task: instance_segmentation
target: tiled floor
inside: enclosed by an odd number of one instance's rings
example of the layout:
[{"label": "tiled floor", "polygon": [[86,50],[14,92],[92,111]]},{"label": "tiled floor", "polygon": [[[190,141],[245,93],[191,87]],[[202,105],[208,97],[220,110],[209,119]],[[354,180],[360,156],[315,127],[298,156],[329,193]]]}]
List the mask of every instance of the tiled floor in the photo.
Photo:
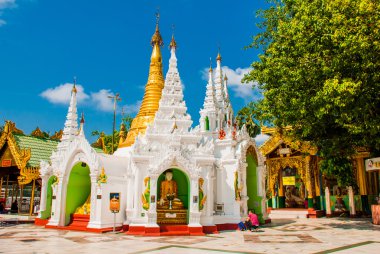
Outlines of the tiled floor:
[{"label": "tiled floor", "polygon": [[136,237],[123,234],[98,234],[69,231],[46,229],[32,225],[21,225],[5,227],[0,227],[0,253],[104,253],[108,254],[119,253],[180,253],[184,254],[203,253],[300,253],[339,253],[343,254],[350,253],[378,253],[380,249],[380,226],[372,225],[368,219],[359,219],[353,220],[345,218],[337,219],[323,219],[275,220],[269,225],[262,228],[260,232],[248,232],[232,231],[201,237]]}]

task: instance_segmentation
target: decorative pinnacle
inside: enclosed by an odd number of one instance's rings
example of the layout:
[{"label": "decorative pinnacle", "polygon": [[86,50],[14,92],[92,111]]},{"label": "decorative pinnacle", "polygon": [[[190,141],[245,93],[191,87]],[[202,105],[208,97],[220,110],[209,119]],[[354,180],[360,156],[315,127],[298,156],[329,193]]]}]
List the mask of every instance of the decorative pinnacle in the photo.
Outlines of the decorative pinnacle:
[{"label": "decorative pinnacle", "polygon": [[218,54],[216,58],[217,61],[221,61],[222,59],[222,58],[219,51]]},{"label": "decorative pinnacle", "polygon": [[162,46],[163,44],[163,40],[160,34],[159,27],[159,18],[160,20],[159,8],[156,13],[156,28],[155,32],[152,37],[151,41],[151,45],[153,46],[155,45]]},{"label": "decorative pinnacle", "polygon": [[224,80],[227,81],[228,79],[226,73],[224,76]]},{"label": "decorative pinnacle", "polygon": [[74,78],[74,82],[72,90],[73,93],[77,93],[76,84],[76,80],[77,80],[75,76]]},{"label": "decorative pinnacle", "polygon": [[177,44],[174,37],[175,26],[173,23],[172,28],[172,37],[171,41],[169,45],[169,49],[175,48],[174,49],[178,48],[177,47]]},{"label": "decorative pinnacle", "polygon": [[173,33],[171,41],[169,45],[169,48],[172,49],[172,48],[176,49],[177,47],[176,41],[175,40],[174,35]]},{"label": "decorative pinnacle", "polygon": [[210,63],[209,72],[212,72],[213,71],[212,66],[212,60],[210,56]]},{"label": "decorative pinnacle", "polygon": [[222,59],[220,52],[220,46],[218,42],[218,54],[216,58],[217,61],[221,61]]},{"label": "decorative pinnacle", "polygon": [[80,123],[83,124],[85,123],[84,114],[82,111]]}]

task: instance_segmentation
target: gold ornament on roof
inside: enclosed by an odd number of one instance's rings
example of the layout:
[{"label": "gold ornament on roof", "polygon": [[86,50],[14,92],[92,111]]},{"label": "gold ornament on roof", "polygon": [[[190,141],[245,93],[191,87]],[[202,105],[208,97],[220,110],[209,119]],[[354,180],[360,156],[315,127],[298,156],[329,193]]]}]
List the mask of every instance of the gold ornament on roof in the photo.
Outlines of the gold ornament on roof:
[{"label": "gold ornament on roof", "polygon": [[32,130],[31,136],[42,138],[45,138],[45,136],[42,131],[41,131],[39,127],[37,127],[33,132]]},{"label": "gold ornament on roof", "polygon": [[164,87],[164,81],[162,63],[162,56],[160,48],[163,44],[162,38],[160,34],[158,20],[159,22],[159,14],[156,14],[157,20],[156,29],[151,41],[153,48],[151,59],[148,79],[147,83],[145,87],[145,92],[141,106],[139,111],[137,115],[132,122],[131,127],[125,140],[125,141],[119,144],[119,147],[127,147],[132,145],[135,141],[136,137],[140,134],[145,134],[147,126],[151,124],[154,120],[155,114],[158,109],[163,87]]},{"label": "gold ornament on roof", "polygon": [[54,134],[54,135],[51,136],[50,139],[59,140],[62,138],[63,132],[64,131],[60,130],[57,132],[57,130]]}]

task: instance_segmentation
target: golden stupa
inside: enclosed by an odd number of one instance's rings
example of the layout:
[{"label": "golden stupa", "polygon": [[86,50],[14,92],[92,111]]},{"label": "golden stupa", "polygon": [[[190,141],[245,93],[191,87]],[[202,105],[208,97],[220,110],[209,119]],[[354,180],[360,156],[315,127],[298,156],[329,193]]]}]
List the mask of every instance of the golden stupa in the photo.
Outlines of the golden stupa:
[{"label": "golden stupa", "polygon": [[119,147],[126,147],[131,146],[134,142],[139,133],[144,134],[148,125],[154,121],[155,114],[158,109],[161,96],[164,85],[164,81],[162,63],[162,57],[160,47],[164,44],[159,30],[158,20],[157,23],[155,32],[152,37],[151,42],[153,48],[150,65],[148,81],[145,87],[145,92],[141,106],[139,111],[137,115],[132,122],[131,127],[124,142],[119,143]]}]

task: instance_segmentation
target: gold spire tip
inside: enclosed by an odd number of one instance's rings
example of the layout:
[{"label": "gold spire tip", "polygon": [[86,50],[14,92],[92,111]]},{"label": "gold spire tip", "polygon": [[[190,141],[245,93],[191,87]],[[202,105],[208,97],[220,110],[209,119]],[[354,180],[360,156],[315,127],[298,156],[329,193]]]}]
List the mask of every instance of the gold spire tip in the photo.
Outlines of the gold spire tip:
[{"label": "gold spire tip", "polygon": [[210,63],[209,72],[212,72],[213,71],[212,66],[212,61],[210,56]]},{"label": "gold spire tip", "polygon": [[74,81],[72,91],[73,93],[77,93],[76,82],[76,77],[74,77]]},{"label": "gold spire tip", "polygon": [[85,123],[84,114],[82,111],[80,123],[83,124]]},{"label": "gold spire tip", "polygon": [[173,33],[171,41],[169,45],[169,48],[172,49],[172,48],[176,49],[177,48],[177,44],[174,37],[174,35]]},{"label": "gold spire tip", "polygon": [[222,59],[222,58],[219,51],[218,54],[216,58],[217,61],[221,61]]}]

